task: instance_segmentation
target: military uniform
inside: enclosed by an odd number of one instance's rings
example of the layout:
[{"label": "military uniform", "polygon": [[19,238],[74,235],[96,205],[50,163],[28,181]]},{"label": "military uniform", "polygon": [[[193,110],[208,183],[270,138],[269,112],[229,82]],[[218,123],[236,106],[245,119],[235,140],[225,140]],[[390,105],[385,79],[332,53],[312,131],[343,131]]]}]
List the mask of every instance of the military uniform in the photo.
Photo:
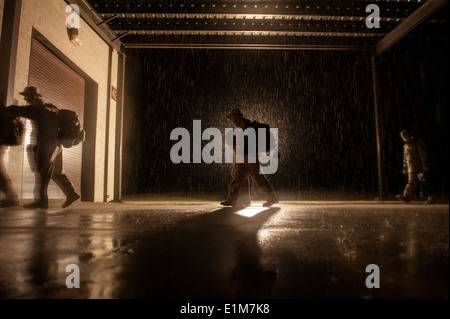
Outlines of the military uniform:
[{"label": "military uniform", "polygon": [[[234,162],[232,173],[232,179],[228,186],[228,192],[227,199],[224,203],[234,205],[237,201],[239,194],[246,192],[249,186],[248,181],[250,175],[262,190],[269,198],[268,202],[277,203],[278,201],[276,193],[266,176],[260,172],[260,164],[258,160],[258,156],[256,156],[256,163],[250,163],[248,157],[248,140],[245,136],[244,149],[244,162],[242,163]],[[237,127],[241,128],[243,131],[252,126],[252,122],[242,116],[238,124],[237,122]],[[237,147],[234,143],[233,148]]]},{"label": "military uniform", "polygon": [[[243,180],[239,188],[239,191],[237,201],[238,205],[246,206],[251,204],[250,188],[250,184],[249,177],[248,177],[244,180]],[[237,170],[236,159],[235,161],[232,170],[231,174],[232,178],[236,176],[238,171]]]},{"label": "military uniform", "polygon": [[[430,167],[430,162],[427,151],[425,143],[420,140],[412,139],[404,144],[403,157],[403,170],[407,172],[408,176],[408,181],[403,193],[403,198],[407,201],[412,199],[420,183],[419,178],[420,174],[425,177],[424,182],[427,182],[427,172]],[[424,185],[428,188],[429,188],[429,185]]]},{"label": "military uniform", "polygon": [[44,104],[42,105],[12,106],[2,109],[2,113],[11,116],[24,117],[37,122],[38,133],[37,144],[35,148],[36,180],[35,191],[34,191],[36,203],[40,203],[37,208],[44,208],[48,207],[48,196],[47,191],[50,180],[53,180],[61,189],[67,198],[72,198],[71,202],[75,197],[79,198],[75,191],[72,183],[68,177],[63,173],[62,148],[63,141],[59,137],[59,120],[56,107],[51,104]]}]

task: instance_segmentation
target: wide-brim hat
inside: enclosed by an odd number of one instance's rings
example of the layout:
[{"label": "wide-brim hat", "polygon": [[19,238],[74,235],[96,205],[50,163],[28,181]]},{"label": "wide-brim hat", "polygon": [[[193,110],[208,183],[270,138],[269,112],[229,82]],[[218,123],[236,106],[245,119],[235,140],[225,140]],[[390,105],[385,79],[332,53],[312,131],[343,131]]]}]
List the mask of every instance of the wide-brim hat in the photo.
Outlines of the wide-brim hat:
[{"label": "wide-brim hat", "polygon": [[231,110],[230,110],[226,116],[228,118],[229,118],[233,115],[243,116],[243,113],[239,110],[241,109],[236,108]]},{"label": "wide-brim hat", "polygon": [[39,92],[37,88],[32,86],[28,86],[30,87],[26,87],[23,92],[21,92],[18,94],[25,96],[35,96],[40,97],[42,96]]}]

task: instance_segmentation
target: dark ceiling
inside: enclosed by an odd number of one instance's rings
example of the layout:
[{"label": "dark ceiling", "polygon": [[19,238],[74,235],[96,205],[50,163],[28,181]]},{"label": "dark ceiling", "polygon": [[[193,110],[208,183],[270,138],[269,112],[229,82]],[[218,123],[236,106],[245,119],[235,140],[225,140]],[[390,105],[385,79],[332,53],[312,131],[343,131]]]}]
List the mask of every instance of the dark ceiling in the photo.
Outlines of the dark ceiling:
[{"label": "dark ceiling", "polygon": [[[125,48],[270,48],[293,49],[334,49],[371,50],[382,39],[407,19],[414,20],[413,13],[426,4],[426,0],[338,0],[262,1],[248,0],[244,1],[230,0],[185,0],[157,1],[141,0],[127,1],[83,0],[87,7],[95,17],[96,24],[107,29],[112,41],[120,41]],[[412,35],[421,36],[432,36],[443,35],[448,26],[448,4],[446,1],[419,23],[419,27],[414,26]],[[380,28],[367,28],[366,19],[371,12],[366,12],[366,7],[371,4],[377,5],[380,10]]]}]

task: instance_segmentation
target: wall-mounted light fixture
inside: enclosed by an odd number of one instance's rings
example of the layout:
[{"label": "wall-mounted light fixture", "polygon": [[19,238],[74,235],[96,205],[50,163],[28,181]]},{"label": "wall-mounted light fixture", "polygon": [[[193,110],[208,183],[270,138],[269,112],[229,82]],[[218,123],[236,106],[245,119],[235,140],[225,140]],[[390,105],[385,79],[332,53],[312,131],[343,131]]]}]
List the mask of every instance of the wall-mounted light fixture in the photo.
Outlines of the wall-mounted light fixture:
[{"label": "wall-mounted light fixture", "polygon": [[79,29],[75,28],[67,28],[68,35],[71,42],[76,46],[81,46],[83,42],[79,35]]},{"label": "wall-mounted light fixture", "polygon": [[76,46],[81,46],[83,42],[80,37],[79,35],[80,21],[80,11],[78,6],[76,5],[71,4],[67,6],[65,11],[70,14],[66,19],[66,23],[67,31],[70,41]]}]

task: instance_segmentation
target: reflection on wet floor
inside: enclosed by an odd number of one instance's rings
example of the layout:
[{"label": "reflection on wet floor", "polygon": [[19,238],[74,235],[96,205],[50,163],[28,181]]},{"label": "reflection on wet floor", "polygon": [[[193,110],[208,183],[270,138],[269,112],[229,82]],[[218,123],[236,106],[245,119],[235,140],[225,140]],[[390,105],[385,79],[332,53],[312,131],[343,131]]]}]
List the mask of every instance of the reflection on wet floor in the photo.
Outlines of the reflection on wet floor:
[{"label": "reflection on wet floor", "polygon": [[[163,205],[85,204],[81,203],[70,209],[30,210],[0,210],[0,298],[9,298],[448,298],[448,205],[425,206],[350,204],[316,205],[282,204],[268,209],[257,205],[246,208],[222,208],[215,204],[195,205]],[[364,271],[369,264],[379,265],[381,288],[369,289],[364,285],[368,274]],[[80,289],[68,289],[65,284],[67,276],[66,267],[71,264],[79,265],[80,272]]]}]

